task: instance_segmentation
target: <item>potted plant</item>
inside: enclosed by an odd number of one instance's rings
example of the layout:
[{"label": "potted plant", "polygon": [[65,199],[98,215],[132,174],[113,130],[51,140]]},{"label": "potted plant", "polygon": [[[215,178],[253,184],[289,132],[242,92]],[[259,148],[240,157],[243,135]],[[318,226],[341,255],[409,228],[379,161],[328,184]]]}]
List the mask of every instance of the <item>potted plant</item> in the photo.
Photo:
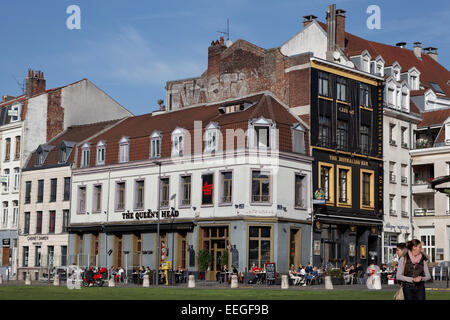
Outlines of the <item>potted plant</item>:
[{"label": "potted plant", "polygon": [[225,265],[227,265],[230,270],[230,266],[228,266],[229,257],[228,252],[229,251],[224,251],[221,257],[220,258],[219,263],[220,261],[220,268],[223,269],[221,268]]},{"label": "potted plant", "polygon": [[327,275],[331,276],[332,284],[335,285],[339,285],[344,284],[343,273],[343,272],[341,269],[337,268],[333,268],[327,274]]},{"label": "potted plant", "polygon": [[210,265],[212,260],[212,256],[210,252],[207,250],[199,250],[197,258],[198,258],[199,270],[200,274],[204,276],[201,278],[205,279],[205,273],[207,269],[208,269]]}]

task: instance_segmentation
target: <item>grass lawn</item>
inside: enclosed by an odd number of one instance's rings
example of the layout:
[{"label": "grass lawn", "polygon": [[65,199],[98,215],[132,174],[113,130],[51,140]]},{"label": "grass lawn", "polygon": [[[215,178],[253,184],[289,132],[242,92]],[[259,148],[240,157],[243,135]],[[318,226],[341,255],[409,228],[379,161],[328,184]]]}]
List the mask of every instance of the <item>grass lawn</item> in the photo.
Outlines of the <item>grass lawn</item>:
[{"label": "grass lawn", "polygon": [[[271,289],[267,290],[259,289],[206,289],[198,288],[194,289],[184,288],[110,288],[106,287],[102,288],[93,287],[76,290],[70,290],[65,287],[39,286],[32,287],[26,286],[2,286],[0,289],[0,300],[13,300],[17,299],[30,300],[76,300],[80,299],[97,300],[107,299],[118,300],[125,300],[129,299],[136,300],[221,300],[308,300],[392,300],[394,291],[344,290],[335,290],[331,291],[319,290],[281,290]],[[426,291],[426,298],[430,300],[450,300],[450,291],[441,292],[435,291]]]}]

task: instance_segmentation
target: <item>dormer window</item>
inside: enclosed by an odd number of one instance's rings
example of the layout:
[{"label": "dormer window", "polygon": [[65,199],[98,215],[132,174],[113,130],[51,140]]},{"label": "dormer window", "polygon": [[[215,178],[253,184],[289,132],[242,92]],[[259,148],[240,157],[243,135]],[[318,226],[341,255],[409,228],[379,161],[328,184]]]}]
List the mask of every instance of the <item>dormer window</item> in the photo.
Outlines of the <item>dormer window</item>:
[{"label": "dormer window", "polygon": [[14,122],[19,120],[20,104],[13,104],[8,111],[8,115],[10,116],[10,122]]},{"label": "dormer window", "polygon": [[293,152],[298,153],[304,154],[305,152],[305,131],[303,127],[299,124],[295,124],[292,128],[292,144]]},{"label": "dormer window", "polygon": [[81,151],[82,149],[81,166],[82,168],[89,167],[90,161],[90,145],[87,143],[86,143],[82,146]]},{"label": "dormer window", "polygon": [[43,164],[44,162],[44,155],[42,151],[41,151],[37,153],[36,158],[36,165],[39,166]]},{"label": "dormer window", "polygon": [[405,111],[409,112],[409,90],[406,84],[407,83],[404,83],[401,88],[401,109]]},{"label": "dormer window", "polygon": [[259,148],[261,149],[274,148],[275,144],[272,137],[272,129],[274,129],[274,125],[272,121],[262,117],[256,120],[250,121],[249,132],[249,137],[248,141],[250,142],[249,148]]},{"label": "dormer window", "polygon": [[70,155],[73,147],[75,144],[76,143],[63,141],[61,144],[59,151],[59,163],[66,163],[66,162]]},{"label": "dormer window", "polygon": [[102,140],[97,143],[96,166],[101,165],[105,165],[106,151],[106,142],[103,140]]},{"label": "dormer window", "polygon": [[377,57],[374,62],[374,73],[379,76],[384,76],[384,66],[385,62],[381,56],[377,56]]},{"label": "dormer window", "polygon": [[40,145],[36,151],[36,166],[40,166],[44,164],[46,158],[50,150],[51,151],[54,147],[55,146],[41,145]]},{"label": "dormer window", "polygon": [[392,74],[394,78],[396,81],[400,81],[401,66],[397,63],[399,62],[394,62],[394,64],[392,66]]},{"label": "dormer window", "polygon": [[180,128],[177,128],[173,131],[172,136],[172,150],[171,155],[174,156],[179,156],[179,157],[183,156],[184,152],[184,143],[185,133],[184,129]]},{"label": "dormer window", "polygon": [[[445,145],[450,145],[450,122],[445,124]],[[450,169],[450,166],[449,167]]]},{"label": "dormer window", "polygon": [[366,72],[370,72],[370,62],[371,58],[370,54],[366,51],[364,51],[362,55],[361,66],[361,70]]},{"label": "dormer window", "polygon": [[119,142],[119,163],[124,163],[129,161],[129,138],[124,136]]},{"label": "dormer window", "polygon": [[161,132],[159,131],[155,131],[150,137],[150,158],[160,158],[161,156],[161,138],[162,140]]},{"label": "dormer window", "polygon": [[205,150],[204,148],[205,153],[217,152],[218,148],[218,144],[219,134],[220,132],[217,123],[212,123],[206,127],[204,141],[205,139]]}]

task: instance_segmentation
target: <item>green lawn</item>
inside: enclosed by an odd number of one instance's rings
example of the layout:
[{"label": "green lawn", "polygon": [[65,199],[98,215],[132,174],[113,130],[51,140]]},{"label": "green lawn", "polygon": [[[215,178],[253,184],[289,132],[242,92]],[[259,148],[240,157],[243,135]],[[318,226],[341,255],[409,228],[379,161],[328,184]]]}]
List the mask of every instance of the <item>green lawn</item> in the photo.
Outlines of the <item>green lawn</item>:
[{"label": "green lawn", "polygon": [[[139,300],[206,300],[210,299],[217,300],[248,300],[252,299],[256,300],[277,300],[279,299],[286,300],[392,300],[394,291],[345,290],[335,290],[331,291],[319,290],[282,290],[272,289],[268,290],[258,289],[206,289],[198,288],[194,289],[182,288],[98,288],[94,287],[77,290],[70,290],[65,287],[37,286],[36,287],[20,286],[2,286],[0,289],[0,300],[13,300],[17,299],[32,300],[43,300],[48,299],[53,300],[74,300],[81,299],[96,300],[107,299],[128,300],[126,299]],[[441,292],[435,291],[427,291],[426,295],[427,299],[434,300],[450,300],[450,291]]]}]

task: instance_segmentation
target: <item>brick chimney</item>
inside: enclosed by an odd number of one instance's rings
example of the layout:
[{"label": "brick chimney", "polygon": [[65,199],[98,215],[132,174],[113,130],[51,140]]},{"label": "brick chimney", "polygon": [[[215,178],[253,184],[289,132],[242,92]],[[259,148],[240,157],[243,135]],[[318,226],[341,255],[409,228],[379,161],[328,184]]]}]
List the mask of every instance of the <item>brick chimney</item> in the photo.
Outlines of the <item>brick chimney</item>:
[{"label": "brick chimney", "polygon": [[1,102],[6,102],[11,100],[15,98],[14,96],[7,95],[3,95],[2,98]]},{"label": "brick chimney", "polygon": [[207,74],[208,76],[213,75],[218,75],[219,73],[220,56],[221,54],[227,47],[225,46],[223,37],[222,36],[219,43],[219,40],[216,41],[212,41],[211,44],[208,49],[208,67]]},{"label": "brick chimney", "polygon": [[342,49],[346,48],[345,47],[345,19],[346,19],[345,15],[346,11],[341,9],[337,9],[336,12],[336,45]]},{"label": "brick chimney", "polygon": [[304,16],[303,17],[303,24],[304,28],[310,23],[314,21],[317,17],[318,16],[312,15],[306,15]]},{"label": "brick chimney", "polygon": [[428,48],[424,48],[425,53],[429,56],[436,61],[438,61],[437,52],[437,48],[433,47],[426,47]]},{"label": "brick chimney", "polygon": [[28,75],[26,79],[26,95],[29,97],[45,92],[46,88],[46,79],[45,81],[44,76],[43,72],[39,71],[34,71],[30,69],[28,71]]},{"label": "brick chimney", "polygon": [[413,51],[416,56],[416,57],[420,59],[421,57],[421,42],[414,42],[414,47]]}]

